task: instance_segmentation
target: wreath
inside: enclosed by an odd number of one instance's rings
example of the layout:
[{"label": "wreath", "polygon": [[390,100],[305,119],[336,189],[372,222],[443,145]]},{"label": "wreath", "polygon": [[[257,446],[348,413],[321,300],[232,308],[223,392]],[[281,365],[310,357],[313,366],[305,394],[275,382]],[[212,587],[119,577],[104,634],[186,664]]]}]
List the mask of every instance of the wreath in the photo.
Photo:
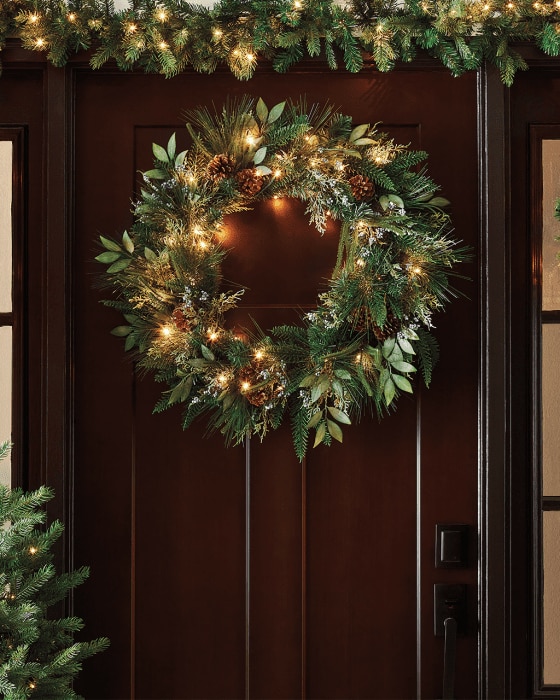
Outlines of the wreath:
[{"label": "wreath", "polygon": [[[420,165],[427,155],[396,143],[367,124],[353,126],[352,119],[329,108],[282,102],[269,109],[263,101],[246,97],[226,104],[219,113],[201,107],[187,114],[192,146],[176,154],[176,136],[172,134],[166,148],[153,143],[155,168],[143,173],[143,190],[133,208],[134,223],[119,241],[100,236],[104,251],[95,259],[108,266],[101,278],[117,295],[104,303],[121,311],[126,321],[111,332],[125,338],[125,351],[133,351],[138,364],[168,386],[154,409],[155,413],[175,404],[184,405],[183,425],[186,429],[199,414],[209,413],[209,428],[220,430],[228,444],[240,444],[248,435],[262,437],[280,425],[286,412],[291,416],[294,448],[300,460],[305,454],[309,432],[314,430],[314,446],[342,440],[342,428],[371,407],[381,416],[394,406],[399,393],[413,393],[413,378],[418,369],[429,386],[438,346],[430,331],[433,314],[457,293],[448,282],[455,263],[465,260],[469,253],[451,238],[445,199],[433,195],[438,189]],[[226,291],[221,288],[221,263],[227,252],[220,243],[224,216],[249,209],[256,202],[280,197],[296,198],[307,204],[306,213],[319,232],[324,232],[328,216],[340,223],[340,239],[334,271],[314,310],[302,315],[301,325],[283,325],[266,332],[256,327],[241,334],[227,326],[226,313],[237,305],[244,290]]]}]

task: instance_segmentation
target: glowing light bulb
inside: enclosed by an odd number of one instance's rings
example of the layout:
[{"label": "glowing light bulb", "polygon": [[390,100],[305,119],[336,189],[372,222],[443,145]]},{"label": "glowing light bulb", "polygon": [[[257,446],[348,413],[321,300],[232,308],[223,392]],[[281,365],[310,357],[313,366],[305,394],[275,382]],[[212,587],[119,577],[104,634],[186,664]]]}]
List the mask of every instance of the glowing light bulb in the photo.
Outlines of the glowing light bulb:
[{"label": "glowing light bulb", "polygon": [[294,0],[293,5],[294,9],[298,10],[302,8],[302,4],[301,0]]},{"label": "glowing light bulb", "polygon": [[411,271],[414,277],[415,276],[419,275],[422,273],[422,269],[421,267],[417,265],[418,266],[414,266]]},{"label": "glowing light bulb", "polygon": [[36,39],[35,43],[36,47],[40,48],[44,46],[45,44],[45,40],[42,38],[40,37]]},{"label": "glowing light bulb", "polygon": [[227,380],[227,376],[224,374],[220,374],[217,379],[220,384],[225,384]]},{"label": "glowing light bulb", "polygon": [[274,172],[274,178],[278,179],[281,178],[282,174],[282,172],[280,169],[276,169]]},{"label": "glowing light bulb", "polygon": [[39,15],[35,14],[32,14],[29,19],[30,19],[30,22],[34,24],[38,22],[39,18]]},{"label": "glowing light bulb", "polygon": [[356,266],[361,267],[362,267],[365,265],[365,261],[361,258],[358,258],[356,261]]},{"label": "glowing light bulb", "polygon": [[251,386],[249,382],[245,381],[243,383],[242,381],[241,387],[242,391],[246,391],[251,388],[249,387]]},{"label": "glowing light bulb", "polygon": [[203,234],[203,230],[199,225],[195,225],[193,228],[193,233],[196,235],[201,235]]},{"label": "glowing light bulb", "polygon": [[256,350],[254,354],[255,359],[260,360],[264,357],[264,354],[262,350]]},{"label": "glowing light bulb", "polygon": [[508,8],[506,9],[512,10],[516,7],[515,6],[513,2],[508,2],[506,6]]},{"label": "glowing light bulb", "polygon": [[67,15],[67,17],[68,21],[73,23],[74,22],[76,21],[77,17],[78,16],[74,13],[72,12]]},{"label": "glowing light bulb", "polygon": [[164,41],[163,41],[159,43],[159,47],[162,51],[167,49],[168,48],[168,44]]},{"label": "glowing light bulb", "polygon": [[219,335],[217,331],[210,329],[209,329],[207,333],[208,339],[211,341],[215,341],[218,339]]},{"label": "glowing light bulb", "polygon": [[221,38],[223,34],[222,30],[215,28],[213,31],[213,35],[216,39]]},{"label": "glowing light bulb", "polygon": [[164,22],[167,18],[167,14],[165,10],[164,9],[160,9],[157,13],[157,18],[162,22]]},{"label": "glowing light bulb", "polygon": [[204,250],[208,247],[208,243],[206,241],[202,240],[200,241],[199,241],[198,245],[200,249]]},{"label": "glowing light bulb", "polygon": [[254,135],[250,134],[249,133],[246,137],[246,141],[247,145],[252,146],[254,146],[256,143],[256,139]]},{"label": "glowing light bulb", "polygon": [[32,681],[31,680],[28,684],[28,687],[31,689],[35,689],[36,687],[36,683]]},{"label": "glowing light bulb", "polygon": [[255,57],[254,54],[253,54],[249,52],[249,53],[246,54],[246,58],[248,62],[252,62],[253,61]]},{"label": "glowing light bulb", "polygon": [[35,546],[30,546],[28,552],[32,555],[36,554],[38,550],[37,549]]},{"label": "glowing light bulb", "polygon": [[161,329],[161,333],[164,337],[168,338],[171,334],[171,328],[168,326],[163,326]]},{"label": "glowing light bulb", "polygon": [[127,26],[127,32],[131,33],[132,34],[136,32],[137,30],[137,25],[133,23],[129,23]]},{"label": "glowing light bulb", "polygon": [[360,363],[362,358],[362,354],[361,353],[357,353],[355,357],[355,361],[356,363]]},{"label": "glowing light bulb", "polygon": [[240,50],[236,48],[236,49],[233,50],[232,54],[237,57],[238,56],[240,55]]}]

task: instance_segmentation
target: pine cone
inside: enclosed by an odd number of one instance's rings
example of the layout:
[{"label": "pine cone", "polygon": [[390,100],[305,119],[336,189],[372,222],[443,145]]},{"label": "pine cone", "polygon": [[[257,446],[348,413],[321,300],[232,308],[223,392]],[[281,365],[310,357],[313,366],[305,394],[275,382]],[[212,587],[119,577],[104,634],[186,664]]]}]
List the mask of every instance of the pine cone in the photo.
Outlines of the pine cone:
[{"label": "pine cone", "polygon": [[348,180],[354,197],[358,201],[369,199],[373,196],[375,189],[374,183],[366,176],[360,174],[356,174]]},{"label": "pine cone", "polygon": [[[255,390],[251,390],[251,387],[262,383],[264,379],[260,375],[260,368],[250,365],[241,370],[239,377],[241,384],[243,394],[249,403],[255,406],[260,407],[274,399],[283,389],[275,378],[271,378],[269,382]],[[244,387],[245,383],[250,386]]]},{"label": "pine cone", "polygon": [[400,329],[402,325],[400,321],[389,310],[385,322],[382,327],[374,323],[367,308],[363,307],[353,314],[352,320],[354,329],[359,332],[367,332],[371,330],[378,341],[383,342],[388,338],[395,335]]},{"label": "pine cone", "polygon": [[235,169],[235,162],[233,158],[225,154],[218,154],[212,158],[207,167],[207,174],[214,182],[218,182],[222,179],[229,177]]},{"label": "pine cone", "polygon": [[184,313],[181,308],[178,307],[173,310],[172,317],[173,321],[178,330],[185,331],[190,331],[191,325],[189,320]]},{"label": "pine cone", "polygon": [[396,335],[402,327],[402,323],[389,310],[385,322],[382,327],[372,323],[372,329],[374,334],[378,341],[383,342],[388,338]]},{"label": "pine cone", "polygon": [[235,176],[242,194],[249,197],[254,196],[259,193],[263,185],[262,177],[254,168],[247,168],[239,171]]}]

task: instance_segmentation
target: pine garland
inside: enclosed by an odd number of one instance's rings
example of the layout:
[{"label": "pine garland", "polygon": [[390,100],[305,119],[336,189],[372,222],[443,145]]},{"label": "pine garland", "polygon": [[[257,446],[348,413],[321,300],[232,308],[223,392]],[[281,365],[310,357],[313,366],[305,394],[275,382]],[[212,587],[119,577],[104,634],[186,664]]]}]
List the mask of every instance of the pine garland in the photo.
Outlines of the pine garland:
[{"label": "pine garland", "polygon": [[[187,126],[195,145],[177,155],[175,134],[165,148],[154,143],[155,168],[144,173],[144,190],[134,209],[134,226],[117,241],[101,236],[103,251],[95,259],[108,267],[102,280],[117,296],[106,303],[123,312],[126,323],[114,329],[144,369],[154,371],[156,380],[169,384],[155,410],[183,403],[185,428],[201,413],[209,413],[211,427],[223,433],[227,443],[240,444],[248,434],[262,438],[280,424],[286,409],[292,418],[295,450],[303,458],[309,430],[315,430],[314,445],[342,439],[342,428],[371,407],[381,415],[394,406],[399,393],[412,393],[417,360],[428,385],[438,349],[429,332],[432,317],[455,293],[448,281],[455,264],[468,256],[449,236],[450,218],[442,210],[449,202],[435,195],[437,188],[419,164],[426,156],[397,144],[366,124],[353,127],[351,118],[331,110],[283,102],[268,109],[264,102],[245,97],[215,114],[204,108],[190,112]],[[221,290],[220,263],[227,252],[219,245],[227,213],[250,209],[254,202],[290,196],[306,203],[310,221],[322,232],[329,216],[340,222],[340,242],[336,264],[328,289],[319,296],[317,308],[305,316],[301,326],[281,326],[266,333],[257,327],[243,334],[227,328],[226,313],[236,306],[243,293]]]},{"label": "pine garland", "polygon": [[335,0],[218,0],[212,10],[181,0],[133,0],[129,9],[115,12],[112,0],[0,0],[0,49],[8,36],[19,37],[26,48],[46,52],[49,61],[58,66],[64,65],[70,54],[92,48],[91,66],[97,69],[112,59],[122,71],[137,68],[171,77],[190,67],[208,74],[224,63],[241,81],[251,78],[260,59],[271,60],[276,71],[283,72],[306,57],[321,57],[334,70],[341,60],[348,71],[357,72],[363,68],[365,51],[380,71],[390,71],[398,61],[412,62],[419,48],[441,61],[454,75],[476,69],[486,60],[498,67],[504,82],[510,86],[517,71],[528,66],[511,44],[521,41],[531,42],[549,56],[560,55],[560,0],[402,0],[350,0],[342,6]]},{"label": "pine garland", "polygon": [[[88,642],[76,642],[72,636],[83,627],[82,619],[75,617],[55,619],[49,616],[49,609],[67,596],[68,592],[85,580],[89,573],[86,567],[61,575],[56,575],[51,548],[63,532],[63,525],[57,520],[45,529],[46,516],[42,508],[54,495],[46,486],[27,494],[0,484],[0,696],[9,700],[23,700],[27,698],[79,698],[72,688],[72,683],[79,671],[83,660],[107,648],[109,643],[107,639],[101,638]],[[9,445],[5,443],[0,446],[0,459],[8,452]]]}]

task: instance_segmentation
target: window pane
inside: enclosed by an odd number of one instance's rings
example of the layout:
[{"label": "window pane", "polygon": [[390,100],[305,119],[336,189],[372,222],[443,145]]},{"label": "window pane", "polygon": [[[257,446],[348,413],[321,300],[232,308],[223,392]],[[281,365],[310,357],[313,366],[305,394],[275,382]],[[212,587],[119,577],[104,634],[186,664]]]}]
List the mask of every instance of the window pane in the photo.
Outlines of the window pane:
[{"label": "window pane", "polygon": [[560,235],[560,223],[554,216],[555,201],[560,197],[560,140],[543,140],[542,144],[543,152],[543,239],[542,251],[543,257],[543,265],[542,306],[543,310],[560,310],[560,274],[559,261],[557,256],[560,251],[560,243],[554,239]]},{"label": "window pane", "polygon": [[542,329],[542,430],[543,496],[560,496],[560,404],[557,399],[560,394],[560,362],[558,362],[558,347],[560,347],[560,324],[543,324]]},{"label": "window pane", "polygon": [[11,211],[12,199],[12,143],[8,141],[0,141],[0,312],[8,312],[12,310],[12,215]]},{"label": "window pane", "polygon": [[560,511],[544,511],[543,516],[543,546],[544,586],[543,616],[544,622],[544,684],[560,684],[560,548],[558,544],[560,537]]},{"label": "window pane", "polygon": [[[12,328],[7,326],[5,327],[0,327],[0,432],[0,443],[11,439],[11,423],[12,369]],[[9,458],[0,461],[0,483],[10,486],[10,476],[11,470]]]}]

